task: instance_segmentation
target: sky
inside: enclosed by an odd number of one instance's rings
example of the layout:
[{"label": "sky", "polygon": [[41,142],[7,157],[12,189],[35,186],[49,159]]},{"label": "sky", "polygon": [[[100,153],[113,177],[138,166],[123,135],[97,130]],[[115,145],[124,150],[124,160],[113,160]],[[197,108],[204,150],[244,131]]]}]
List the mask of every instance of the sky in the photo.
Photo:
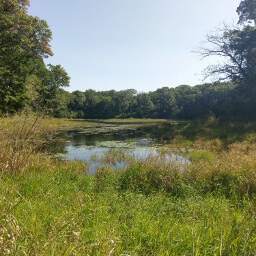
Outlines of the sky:
[{"label": "sky", "polygon": [[215,58],[202,60],[200,56],[193,52],[205,39],[206,34],[211,32],[223,24],[235,24],[238,18],[236,10],[241,0],[111,0],[30,0],[29,14],[46,20],[53,34],[53,38],[50,43],[54,56],[44,60],[46,64],[50,63],[54,65],[60,64],[67,72],[71,79],[70,86],[67,90],[71,92],[77,90],[84,91],[92,88],[97,91],[135,89],[139,92],[153,91],[162,87],[174,87],[184,84],[193,86],[207,81],[203,81],[202,71],[209,65],[217,61]]}]

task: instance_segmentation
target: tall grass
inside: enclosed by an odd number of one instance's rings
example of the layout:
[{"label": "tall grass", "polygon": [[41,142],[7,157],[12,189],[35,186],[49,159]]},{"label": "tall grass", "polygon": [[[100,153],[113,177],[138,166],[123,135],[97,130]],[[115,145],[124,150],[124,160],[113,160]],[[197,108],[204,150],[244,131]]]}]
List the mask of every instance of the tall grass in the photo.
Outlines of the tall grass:
[{"label": "tall grass", "polygon": [[45,163],[43,162],[48,160],[44,158],[43,150],[48,146],[46,145],[54,139],[54,135],[57,130],[74,126],[87,126],[89,123],[78,123],[74,121],[55,119],[47,117],[43,117],[39,115],[30,113],[29,115],[23,114],[5,118],[0,118],[0,170],[13,173],[14,172],[22,172],[32,166],[38,166]]},{"label": "tall grass", "polygon": [[171,129],[173,144],[167,146],[185,145],[193,150],[179,151],[192,161],[189,165],[180,167],[173,162],[166,162],[163,155],[151,156],[142,161],[138,161],[118,151],[109,151],[101,160],[109,164],[125,160],[128,166],[113,171],[109,166],[99,167],[94,177],[87,175],[88,166],[80,161],[69,162],[52,159],[40,151],[51,136],[51,131],[61,126],[70,126],[69,121],[65,121],[24,116],[0,120],[1,149],[0,164],[0,255],[256,255],[256,245],[255,199],[256,191],[256,146],[252,130],[248,133],[242,129],[232,128],[236,135],[230,139],[224,136],[215,137],[215,129],[224,130],[231,128],[216,127],[216,120],[210,120],[206,125],[207,131],[199,127],[211,137],[197,135],[193,137],[185,137],[184,132],[188,124],[179,124]]},{"label": "tall grass", "polygon": [[242,204],[237,205],[237,201],[231,201],[223,196],[217,196],[210,193],[202,193],[191,187],[181,196],[176,193],[175,195],[155,190],[150,193],[140,188],[128,187],[122,187],[123,181],[115,178],[116,173],[112,173],[112,179],[108,179],[109,183],[96,190],[95,187],[99,181],[89,176],[77,172],[73,165],[66,168],[57,169],[53,172],[44,171],[43,173],[32,171],[13,176],[5,175],[1,177],[1,193],[4,197],[0,204],[0,232],[1,236],[0,251],[2,255],[156,255],[255,255],[256,249],[255,245],[256,233],[254,205],[247,200]]}]

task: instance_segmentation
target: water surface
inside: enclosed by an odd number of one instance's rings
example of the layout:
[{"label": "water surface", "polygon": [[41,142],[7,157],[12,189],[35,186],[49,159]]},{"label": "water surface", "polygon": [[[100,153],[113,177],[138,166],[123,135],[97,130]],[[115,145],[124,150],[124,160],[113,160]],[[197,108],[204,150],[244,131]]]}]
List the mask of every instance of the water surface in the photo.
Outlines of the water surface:
[{"label": "water surface", "polygon": [[[161,156],[158,160],[175,163],[181,165],[185,165],[189,162],[183,157],[173,153],[169,150],[163,148],[163,145],[157,143],[157,138],[153,138],[142,132],[133,125],[101,125],[91,128],[93,127],[74,129],[60,132],[59,137],[61,140],[52,145],[57,153],[57,155],[61,160],[65,159],[69,161],[76,160],[84,160],[89,166],[89,173],[93,174],[98,167],[109,165],[113,168],[126,168],[128,165],[128,159],[136,159],[136,161],[141,161],[149,158]],[[120,156],[114,162],[113,159],[109,162],[108,155],[119,154]]]}]

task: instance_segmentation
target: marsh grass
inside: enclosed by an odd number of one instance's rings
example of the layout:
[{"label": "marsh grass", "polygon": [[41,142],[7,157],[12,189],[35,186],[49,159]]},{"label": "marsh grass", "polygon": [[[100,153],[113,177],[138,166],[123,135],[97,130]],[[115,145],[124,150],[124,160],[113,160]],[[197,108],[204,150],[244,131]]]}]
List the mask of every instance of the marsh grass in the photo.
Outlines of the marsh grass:
[{"label": "marsh grass", "polygon": [[39,122],[39,117],[33,117],[29,116],[19,117],[17,116],[12,118],[6,119],[1,119],[1,126],[0,133],[1,137],[0,160],[0,169],[10,172],[23,171],[27,168],[30,161],[37,160],[39,156],[35,157],[35,153],[37,149],[42,143],[41,132],[38,128]]},{"label": "marsh grass", "polygon": [[248,141],[254,143],[252,142],[256,142],[256,123],[254,122],[249,123],[233,122],[224,122],[211,117],[205,120],[197,120],[189,122],[166,122],[160,123],[153,125],[147,125],[140,127],[141,131],[146,133],[150,136],[157,138],[161,141],[167,144],[170,143],[174,146],[180,147],[185,146],[189,147],[193,147],[196,142],[201,141],[201,146],[209,148],[205,143],[212,143],[212,147],[222,148],[220,149],[226,148],[231,144],[238,142]]},{"label": "marsh grass", "polygon": [[169,194],[155,188],[149,193],[133,187],[121,187],[123,180],[118,178],[116,172],[109,170],[100,183],[102,189],[94,190],[99,181],[89,176],[82,175],[70,166],[65,169],[56,169],[54,173],[46,171],[42,174],[34,171],[26,172],[11,177],[7,175],[1,178],[1,194],[5,196],[0,205],[1,236],[0,251],[3,255],[158,255],[199,255],[255,255],[256,228],[253,203],[246,201],[240,206],[222,196],[214,196],[210,193],[202,194],[198,191],[192,191],[181,196]]},{"label": "marsh grass", "polygon": [[[53,142],[56,130],[62,129],[76,125],[80,125],[73,122],[63,120],[44,117],[38,114],[33,114],[29,113],[29,114],[18,115],[7,118],[0,118],[0,170],[3,170],[7,172],[21,172],[32,166],[37,166],[45,160],[42,161],[43,152],[47,147],[48,143]],[[83,123],[82,126],[88,125],[87,123]]]},{"label": "marsh grass", "polygon": [[[0,175],[0,255],[223,255],[256,255],[256,217],[255,213],[256,177],[256,147],[253,123],[238,127],[232,124],[222,127],[214,120],[196,130],[195,124],[163,125],[158,133],[168,132],[175,143],[168,146],[175,148],[182,144],[193,151],[184,150],[192,163],[181,170],[175,163],[164,161],[164,153],[139,161],[126,155],[121,151],[110,150],[101,160],[109,164],[118,161],[127,161],[128,167],[114,170],[108,166],[99,167],[94,176],[85,175],[89,167],[81,161],[57,161],[38,151],[51,135],[51,131],[57,128],[70,126],[69,121],[46,119],[34,122],[36,117],[0,119],[1,146]],[[193,128],[194,135],[187,130],[189,126]]]},{"label": "marsh grass", "polygon": [[[98,121],[106,123],[110,123],[127,124],[131,123],[134,124],[140,124],[155,123],[162,123],[171,122],[165,119],[149,119],[151,118],[146,119],[130,118],[128,119],[114,119],[98,120]],[[173,120],[172,122],[175,123],[177,123],[177,121]]]},{"label": "marsh grass", "polygon": [[117,150],[115,149],[111,149],[102,157],[101,161],[104,163],[110,164],[114,164],[118,162],[128,163],[132,161],[134,159],[131,156],[127,155],[125,151],[121,149]]}]

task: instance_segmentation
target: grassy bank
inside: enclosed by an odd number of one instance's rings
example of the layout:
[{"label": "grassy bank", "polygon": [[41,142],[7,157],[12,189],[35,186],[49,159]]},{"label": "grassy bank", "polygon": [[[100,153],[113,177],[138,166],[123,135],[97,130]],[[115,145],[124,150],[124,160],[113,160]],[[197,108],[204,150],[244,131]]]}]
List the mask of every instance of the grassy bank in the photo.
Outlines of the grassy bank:
[{"label": "grassy bank", "polygon": [[[114,119],[98,120],[105,123],[110,123],[127,124],[152,124],[161,123],[165,123],[168,121],[165,119],[149,119],[151,118],[143,119],[134,118],[131,118],[127,119]],[[177,123],[176,121],[172,121],[173,123]]]},{"label": "grassy bank", "polygon": [[[172,124],[159,124],[157,132],[171,137],[164,137],[168,147],[172,147],[189,158],[192,163],[180,171],[179,167],[172,163],[165,163],[160,157],[151,157],[140,162],[131,160],[128,168],[114,171],[107,167],[99,168],[94,177],[86,175],[88,168],[84,162],[61,162],[50,158],[40,150],[46,142],[45,138],[51,139],[51,131],[61,127],[77,126],[69,121],[47,119],[41,120],[34,125],[36,117],[22,118],[1,119],[0,195],[0,255],[256,255],[256,247],[255,197],[256,191],[256,147],[253,124],[218,124],[208,121],[196,126],[196,123]],[[121,153],[110,151],[105,160],[110,162]],[[188,125],[195,128],[192,133],[188,132]],[[144,127],[145,131],[150,134],[150,127]],[[82,123],[89,126],[93,124]]]}]

